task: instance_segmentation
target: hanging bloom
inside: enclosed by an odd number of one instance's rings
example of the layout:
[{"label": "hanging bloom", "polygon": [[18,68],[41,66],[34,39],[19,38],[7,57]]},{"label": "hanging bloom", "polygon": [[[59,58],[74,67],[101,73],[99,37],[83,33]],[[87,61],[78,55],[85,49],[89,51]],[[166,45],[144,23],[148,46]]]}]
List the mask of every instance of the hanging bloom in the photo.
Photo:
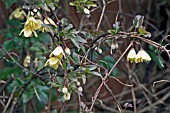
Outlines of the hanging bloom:
[{"label": "hanging bloom", "polygon": [[62,90],[63,93],[67,93],[68,91],[67,87],[65,85],[62,89]]},{"label": "hanging bloom", "polygon": [[112,50],[114,50],[118,48],[118,43],[117,42],[115,43],[112,42],[111,47],[111,51],[110,51],[112,55]]},{"label": "hanging bloom", "polygon": [[66,101],[70,100],[71,94],[68,92],[64,94],[64,98]]},{"label": "hanging bloom", "polygon": [[49,57],[55,56],[56,57],[60,60],[61,60],[63,56],[65,56],[64,52],[61,46],[57,46],[59,47],[56,47],[54,51],[51,53]]},{"label": "hanging bloom", "polygon": [[12,18],[21,19],[22,21],[22,18],[23,20],[26,15],[26,13],[20,8],[16,8],[11,14],[9,17],[10,20],[14,19]]},{"label": "hanging bloom", "polygon": [[55,69],[57,69],[59,64],[62,66],[62,64],[58,58],[56,57],[50,57],[46,62],[44,66],[49,66]]},{"label": "hanging bloom", "polygon": [[151,59],[151,58],[147,52],[142,49],[138,52],[136,59],[136,63],[150,61]]},{"label": "hanging bloom", "polygon": [[136,56],[137,56],[134,48],[132,48],[129,52],[127,56],[127,61],[130,61],[132,63],[136,61]]},{"label": "hanging bloom", "polygon": [[65,57],[64,52],[61,46],[59,46],[55,48],[55,50],[48,56],[50,57],[46,62],[44,66],[49,66],[55,69],[57,69],[59,64],[62,66],[61,60],[63,57],[64,55]]},{"label": "hanging bloom", "polygon": [[41,28],[41,24],[42,24],[41,20],[37,19],[35,19],[32,15],[30,18],[29,16],[24,26],[24,28],[19,35],[21,35],[24,31],[24,36],[27,37],[31,37],[32,35],[32,31],[33,33],[35,36],[36,37],[38,37],[36,31],[37,30],[40,28]]}]

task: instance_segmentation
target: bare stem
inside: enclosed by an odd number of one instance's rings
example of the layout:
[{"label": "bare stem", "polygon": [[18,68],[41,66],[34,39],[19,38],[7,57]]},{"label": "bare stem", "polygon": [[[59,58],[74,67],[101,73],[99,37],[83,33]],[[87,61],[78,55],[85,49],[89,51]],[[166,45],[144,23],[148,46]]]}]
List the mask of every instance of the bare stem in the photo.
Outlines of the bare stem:
[{"label": "bare stem", "polygon": [[132,41],[123,53],[116,62],[111,69],[108,74],[106,72],[106,76],[102,79],[102,82],[98,88],[96,92],[92,101],[91,107],[90,107],[89,111],[92,111],[94,104],[99,94],[102,87],[106,81],[107,79],[110,75],[114,69],[120,61],[122,58],[130,48],[131,47],[133,42]]}]

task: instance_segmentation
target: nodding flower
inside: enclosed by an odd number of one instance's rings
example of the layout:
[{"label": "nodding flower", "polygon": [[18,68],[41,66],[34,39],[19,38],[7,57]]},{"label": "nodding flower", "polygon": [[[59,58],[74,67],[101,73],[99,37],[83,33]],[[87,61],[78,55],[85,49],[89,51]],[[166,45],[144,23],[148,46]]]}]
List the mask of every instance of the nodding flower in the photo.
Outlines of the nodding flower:
[{"label": "nodding flower", "polygon": [[27,37],[31,37],[32,36],[32,32],[35,36],[35,37],[39,37],[38,36],[36,32],[36,30],[40,29],[42,25],[40,24],[42,24],[41,20],[37,19],[35,19],[32,15],[30,18],[29,16],[24,26],[24,29],[20,32],[19,36],[20,35],[24,32],[24,36]]},{"label": "nodding flower", "polygon": [[50,57],[46,62],[44,66],[49,66],[53,68],[54,69],[58,69],[58,67],[59,63],[62,67],[61,59],[63,58],[64,54],[64,52],[61,46],[56,47],[55,50],[48,56]]},{"label": "nodding flower", "polygon": [[139,49],[141,50],[137,53],[136,62],[137,63],[142,62],[146,62],[151,60],[151,58],[147,52],[142,49]]},{"label": "nodding flower", "polygon": [[132,62],[130,63],[136,62],[136,58],[137,56],[136,52],[134,48],[132,48],[129,52],[127,56],[127,61]]},{"label": "nodding flower", "polygon": [[11,14],[9,17],[10,20],[14,19],[13,18],[17,19],[21,19],[21,20],[25,18],[26,17],[26,13],[20,8],[16,8]]}]

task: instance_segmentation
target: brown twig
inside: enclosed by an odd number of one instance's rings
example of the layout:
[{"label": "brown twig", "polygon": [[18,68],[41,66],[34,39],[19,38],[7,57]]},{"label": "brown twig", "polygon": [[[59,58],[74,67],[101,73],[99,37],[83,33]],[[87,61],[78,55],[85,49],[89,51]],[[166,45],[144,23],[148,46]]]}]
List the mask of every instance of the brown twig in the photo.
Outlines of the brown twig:
[{"label": "brown twig", "polygon": [[102,82],[98,88],[92,100],[92,103],[90,107],[89,111],[92,111],[93,107],[95,102],[102,87],[106,81],[107,79],[110,75],[119,62],[126,53],[130,48],[132,45],[132,41],[123,53],[116,62],[111,69],[108,74],[105,74],[107,75],[103,78]]}]

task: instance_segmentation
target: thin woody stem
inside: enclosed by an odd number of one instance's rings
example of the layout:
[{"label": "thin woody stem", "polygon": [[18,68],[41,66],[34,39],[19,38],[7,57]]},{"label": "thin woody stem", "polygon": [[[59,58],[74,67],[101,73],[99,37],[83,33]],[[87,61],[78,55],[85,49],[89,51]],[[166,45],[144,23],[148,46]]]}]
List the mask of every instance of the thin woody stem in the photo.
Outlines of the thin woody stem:
[{"label": "thin woody stem", "polygon": [[[119,58],[115,64],[113,66],[109,72],[110,73],[106,73],[106,75],[102,80],[102,82],[98,88],[96,92],[92,101],[91,107],[90,107],[89,111],[92,111],[94,104],[99,94],[102,87],[103,86],[107,79],[110,75],[114,69],[120,61],[122,58],[130,48],[131,47],[133,42],[132,41],[123,53]],[[119,107],[120,107],[120,106],[119,105]]]}]

